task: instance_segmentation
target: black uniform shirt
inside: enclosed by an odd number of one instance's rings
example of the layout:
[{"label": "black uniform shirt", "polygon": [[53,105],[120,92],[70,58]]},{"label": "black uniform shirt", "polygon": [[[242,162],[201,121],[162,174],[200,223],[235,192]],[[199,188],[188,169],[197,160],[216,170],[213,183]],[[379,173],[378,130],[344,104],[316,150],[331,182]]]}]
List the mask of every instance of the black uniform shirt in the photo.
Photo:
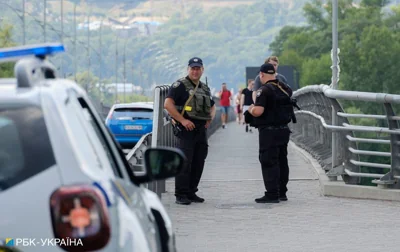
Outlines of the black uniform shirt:
[{"label": "black uniform shirt", "polygon": [[[279,90],[278,92],[283,92],[281,91],[280,91],[278,87],[271,87],[273,86],[268,87],[268,85],[272,85],[273,84],[268,84],[266,83],[267,84],[262,84],[260,88],[258,90],[257,89],[255,106],[270,107],[274,105],[274,90]],[[274,80],[268,81],[268,83],[272,82],[278,84],[288,95],[290,97],[292,96],[292,92],[291,88],[284,83],[280,82],[279,78]]]},{"label": "black uniform shirt", "polygon": [[251,106],[249,105],[253,104],[252,94],[253,92],[247,88],[245,88],[242,92],[242,93],[244,96],[244,104],[242,105],[247,106]]},{"label": "black uniform shirt", "polygon": [[265,110],[268,106],[269,107],[273,106],[273,92],[268,88],[266,84],[262,84],[260,88],[257,90],[256,95],[255,106],[260,106],[264,108]]},{"label": "black uniform shirt", "polygon": [[[184,84],[183,83],[175,82],[170,88],[168,93],[167,98],[170,98],[174,100],[176,106],[184,106],[190,95],[186,90],[186,88]],[[191,120],[194,124],[199,125],[205,125],[205,120],[191,119],[188,117],[186,113],[184,113],[184,117]],[[213,107],[215,103],[212,98],[211,94],[210,93],[211,107]],[[190,81],[193,85],[195,88],[195,84],[190,80],[188,76],[186,76],[186,79]],[[197,88],[201,88],[204,83],[200,82],[199,87]],[[177,110],[180,112],[182,111]]]},{"label": "black uniform shirt", "polygon": [[[276,79],[269,81],[265,84],[262,84],[261,88],[256,92],[256,97],[255,106],[260,106],[264,108],[264,112],[261,116],[257,118],[259,124],[273,125],[277,124],[280,125],[287,124],[288,115],[292,118],[292,113],[288,113],[293,109],[291,103],[290,106],[291,110],[288,110],[287,105],[287,99],[292,96],[292,90],[285,84],[280,82],[280,81]],[[287,95],[278,87],[275,84],[279,85],[287,94]],[[273,109],[274,113],[270,114]]]},{"label": "black uniform shirt", "polygon": [[[262,86],[259,75],[257,75],[255,79],[253,87],[253,91],[256,91]],[[288,86],[286,77],[284,75],[277,73],[276,79],[279,80],[280,83],[283,83],[287,85]]]}]

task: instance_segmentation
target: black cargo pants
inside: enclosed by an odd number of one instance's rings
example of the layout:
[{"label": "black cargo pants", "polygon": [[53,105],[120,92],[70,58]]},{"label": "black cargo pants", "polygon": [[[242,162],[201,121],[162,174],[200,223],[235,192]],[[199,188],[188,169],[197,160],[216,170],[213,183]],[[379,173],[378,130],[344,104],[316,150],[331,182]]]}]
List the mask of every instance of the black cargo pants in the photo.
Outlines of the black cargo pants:
[{"label": "black cargo pants", "polygon": [[202,174],[204,167],[206,157],[208,153],[208,149],[207,130],[204,125],[196,125],[196,128],[192,131],[183,130],[178,138],[177,148],[181,149],[185,155],[187,159],[186,163],[181,171],[175,178],[175,196],[189,196],[194,194],[198,191],[198,187]]},{"label": "black cargo pants", "polygon": [[287,191],[287,186],[289,179],[289,169],[287,157],[287,147],[291,131],[286,125],[282,127],[259,127],[259,160],[261,164],[263,178],[267,196],[271,198],[276,198],[280,195],[284,195]]}]

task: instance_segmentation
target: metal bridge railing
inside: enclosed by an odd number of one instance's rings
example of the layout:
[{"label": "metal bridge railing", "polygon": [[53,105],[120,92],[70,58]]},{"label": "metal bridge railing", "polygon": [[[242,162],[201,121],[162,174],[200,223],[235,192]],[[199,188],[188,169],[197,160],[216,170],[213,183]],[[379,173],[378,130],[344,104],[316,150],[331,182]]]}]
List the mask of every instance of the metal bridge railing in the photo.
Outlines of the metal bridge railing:
[{"label": "metal bridge railing", "polygon": [[[127,156],[128,161],[132,164],[136,172],[142,170],[143,160],[143,152],[150,146],[154,147],[157,146],[176,147],[177,140],[173,133],[169,115],[167,111],[164,108],[164,102],[167,96],[170,86],[166,85],[155,87],[154,93],[153,122],[153,129],[151,133],[142,137],[139,143],[131,150]],[[209,137],[219,128],[222,126],[220,118],[221,118],[222,109],[219,105],[219,99],[213,96],[213,98],[217,107],[216,115],[207,132]],[[147,187],[151,190],[157,193],[158,196],[161,197],[161,193],[165,192],[165,180],[160,180],[148,184]],[[235,120],[235,116],[233,107],[230,108],[228,118],[229,122]]]},{"label": "metal bridge railing", "polygon": [[[360,184],[360,178],[376,178],[372,182],[383,188],[400,188],[400,147],[400,131],[399,124],[400,116],[396,116],[393,105],[400,104],[400,95],[351,91],[345,91],[335,90],[326,85],[312,85],[298,90],[293,94],[302,110],[295,112],[299,123],[290,125],[293,132],[291,140],[312,154],[319,162],[329,177],[333,180],[337,179],[337,176],[341,176],[346,184]],[[382,106],[385,111],[384,115],[345,113],[338,100],[368,102],[372,102]],[[376,125],[381,125],[386,123],[387,127],[382,127],[351,124],[348,120],[364,118],[385,121]],[[369,143],[379,145],[390,145],[390,152],[358,149],[359,143]],[[376,163],[359,161],[366,157],[383,157],[390,158],[390,162],[386,163],[382,162]],[[376,138],[355,136],[360,132],[376,133]],[[363,172],[363,167],[382,170],[377,173]],[[386,139],[381,135],[387,135]]]}]

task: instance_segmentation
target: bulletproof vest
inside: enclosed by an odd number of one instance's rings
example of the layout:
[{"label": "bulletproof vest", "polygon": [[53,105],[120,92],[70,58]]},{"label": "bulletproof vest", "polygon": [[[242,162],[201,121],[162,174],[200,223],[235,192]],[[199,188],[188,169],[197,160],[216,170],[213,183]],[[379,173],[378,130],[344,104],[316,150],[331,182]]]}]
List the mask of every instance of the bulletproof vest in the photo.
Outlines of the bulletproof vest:
[{"label": "bulletproof vest", "polygon": [[261,86],[262,89],[267,89],[267,92],[272,92],[273,94],[271,96],[272,101],[268,106],[264,107],[264,111],[262,115],[254,118],[254,122],[256,126],[282,126],[286,125],[291,122],[294,112],[292,103],[291,98],[271,83],[267,83]]},{"label": "bulletproof vest", "polygon": [[[211,116],[210,114],[211,110],[210,91],[208,86],[201,82],[195,93],[193,97],[184,109],[186,113],[191,119],[204,120],[211,120]],[[195,87],[190,81],[185,78],[178,80],[186,86],[186,90],[189,94],[189,96],[193,94]]]}]

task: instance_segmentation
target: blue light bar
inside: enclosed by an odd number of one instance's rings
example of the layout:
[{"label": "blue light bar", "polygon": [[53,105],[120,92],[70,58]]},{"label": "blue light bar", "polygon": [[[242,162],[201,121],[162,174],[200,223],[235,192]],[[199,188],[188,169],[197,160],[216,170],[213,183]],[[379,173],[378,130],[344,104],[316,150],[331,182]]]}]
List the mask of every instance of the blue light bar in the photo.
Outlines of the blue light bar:
[{"label": "blue light bar", "polygon": [[48,44],[44,44],[24,46],[7,48],[0,49],[0,61],[13,61],[17,59],[29,56],[43,57],[57,53],[63,52],[65,51],[64,46],[63,44],[55,44],[52,43]]}]

